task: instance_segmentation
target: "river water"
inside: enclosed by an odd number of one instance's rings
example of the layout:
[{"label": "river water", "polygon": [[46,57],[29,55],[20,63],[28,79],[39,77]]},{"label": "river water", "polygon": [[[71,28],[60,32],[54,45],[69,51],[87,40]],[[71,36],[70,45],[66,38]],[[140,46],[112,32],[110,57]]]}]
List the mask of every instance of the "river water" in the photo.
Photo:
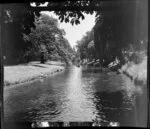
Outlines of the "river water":
[{"label": "river water", "polygon": [[129,78],[124,75],[111,72],[108,73],[104,72],[100,72],[99,69],[79,67],[71,66],[61,73],[55,76],[35,81],[30,83],[4,89],[4,117],[5,123],[6,128],[12,126],[11,124],[21,121],[27,121],[31,122],[38,121],[47,121],[54,122],[59,121],[86,122],[90,122],[94,121],[99,120],[103,126],[107,126],[108,122],[118,122],[120,126],[135,126],[146,127],[147,123],[147,101],[146,86],[135,86],[133,82]]}]

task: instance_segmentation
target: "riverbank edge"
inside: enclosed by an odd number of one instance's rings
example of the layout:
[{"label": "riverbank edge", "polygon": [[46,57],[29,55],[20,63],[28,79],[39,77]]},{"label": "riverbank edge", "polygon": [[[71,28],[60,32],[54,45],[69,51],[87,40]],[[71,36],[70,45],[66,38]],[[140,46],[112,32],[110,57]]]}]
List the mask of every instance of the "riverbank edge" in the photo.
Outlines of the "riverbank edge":
[{"label": "riverbank edge", "polygon": [[[103,72],[104,71],[111,72],[115,72],[117,74],[121,74],[126,76],[132,80],[130,81],[133,81],[135,85],[146,85],[147,83],[147,79],[142,77],[141,76],[141,72],[136,72],[136,74],[134,74],[131,72],[130,72],[126,69],[122,69],[122,65],[121,67],[116,67],[115,69],[107,68],[101,68]],[[137,68],[141,69],[140,68],[139,65]],[[129,68],[131,68],[130,66]],[[145,76],[144,74],[143,76]]]},{"label": "riverbank edge", "polygon": [[125,71],[123,71],[120,73],[126,76],[132,80],[133,82],[134,80],[134,84],[137,85],[146,85],[146,81],[136,78],[132,75],[129,73]]},{"label": "riverbank edge", "polygon": [[34,81],[41,79],[47,78],[48,77],[52,77],[58,74],[59,74],[65,70],[65,66],[62,66],[58,67],[52,70],[53,71],[43,72],[38,73],[40,74],[34,75],[31,77],[26,78],[22,78],[22,80],[16,80],[15,82],[13,81],[4,80],[4,85],[3,83],[4,88],[13,86],[18,85],[24,84]]}]

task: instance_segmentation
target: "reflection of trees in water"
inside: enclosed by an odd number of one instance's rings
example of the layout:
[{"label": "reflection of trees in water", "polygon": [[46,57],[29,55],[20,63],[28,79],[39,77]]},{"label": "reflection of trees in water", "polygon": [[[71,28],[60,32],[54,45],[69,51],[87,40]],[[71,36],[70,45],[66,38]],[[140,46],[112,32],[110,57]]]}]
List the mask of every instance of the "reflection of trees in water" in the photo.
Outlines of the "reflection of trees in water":
[{"label": "reflection of trees in water", "polygon": [[[116,92],[110,92],[112,93],[104,92],[100,92],[102,93],[96,92],[95,95],[95,101],[94,101],[97,112],[94,114],[96,114],[95,119],[99,119],[101,122],[103,126],[104,123],[104,126],[109,124],[107,123],[110,122],[119,122],[121,126],[130,126],[134,124],[133,121],[133,110],[130,104],[129,105],[124,103],[124,96],[121,90]],[[130,103],[129,101],[128,103]]]}]

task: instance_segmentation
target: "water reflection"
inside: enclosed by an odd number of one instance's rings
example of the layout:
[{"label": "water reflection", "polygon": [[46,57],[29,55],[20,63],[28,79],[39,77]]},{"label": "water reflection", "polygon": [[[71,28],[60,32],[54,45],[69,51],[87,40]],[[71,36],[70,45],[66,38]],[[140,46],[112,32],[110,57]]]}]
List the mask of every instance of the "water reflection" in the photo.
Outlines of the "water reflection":
[{"label": "water reflection", "polygon": [[17,121],[28,121],[32,122],[49,121],[54,122],[58,121],[75,122],[75,121],[82,122],[88,121],[93,122],[97,125],[104,126],[119,126],[117,125],[126,126],[146,126],[147,106],[146,94],[144,93],[142,88],[137,88],[131,80],[123,75],[110,72],[109,73],[105,72],[103,73],[97,69],[88,69],[80,67],[71,67],[67,69],[67,70],[60,74],[50,78],[46,78],[42,81],[38,81],[18,87],[14,88],[9,88],[5,90],[5,100],[4,105],[5,120],[7,123],[10,121],[14,123]]},{"label": "water reflection", "polygon": [[109,121],[110,122],[115,121],[119,122],[122,126],[126,125],[130,126],[130,120],[132,123],[132,118],[130,118],[134,115],[131,114],[132,109],[129,105],[129,107],[126,107],[122,104],[124,100],[123,101],[123,96],[122,92],[118,91],[119,92],[106,93],[108,92],[95,93],[95,97],[98,97],[102,99],[96,99],[98,100],[94,101],[96,110],[97,112],[95,114],[95,119],[100,119],[103,125],[107,125]]}]

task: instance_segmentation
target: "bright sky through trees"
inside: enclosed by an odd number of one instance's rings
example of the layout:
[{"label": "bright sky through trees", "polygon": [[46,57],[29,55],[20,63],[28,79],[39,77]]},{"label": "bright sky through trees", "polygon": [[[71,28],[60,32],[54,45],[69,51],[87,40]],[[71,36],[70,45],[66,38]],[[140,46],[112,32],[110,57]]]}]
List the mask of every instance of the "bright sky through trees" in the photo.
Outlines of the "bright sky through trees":
[{"label": "bright sky through trees", "polygon": [[[76,41],[80,40],[82,37],[87,31],[91,30],[95,23],[95,13],[91,15],[89,15],[85,14],[84,17],[85,15],[85,19],[80,21],[80,24],[76,25],[74,23],[73,27],[71,23],[68,23],[62,22],[62,24],[59,20],[60,25],[61,26],[59,27],[64,29],[66,33],[65,37],[67,38],[72,47],[76,45]],[[53,17],[58,19],[58,15],[57,17],[53,12],[52,12],[45,11],[41,13],[44,13],[50,16],[54,16]]]}]

